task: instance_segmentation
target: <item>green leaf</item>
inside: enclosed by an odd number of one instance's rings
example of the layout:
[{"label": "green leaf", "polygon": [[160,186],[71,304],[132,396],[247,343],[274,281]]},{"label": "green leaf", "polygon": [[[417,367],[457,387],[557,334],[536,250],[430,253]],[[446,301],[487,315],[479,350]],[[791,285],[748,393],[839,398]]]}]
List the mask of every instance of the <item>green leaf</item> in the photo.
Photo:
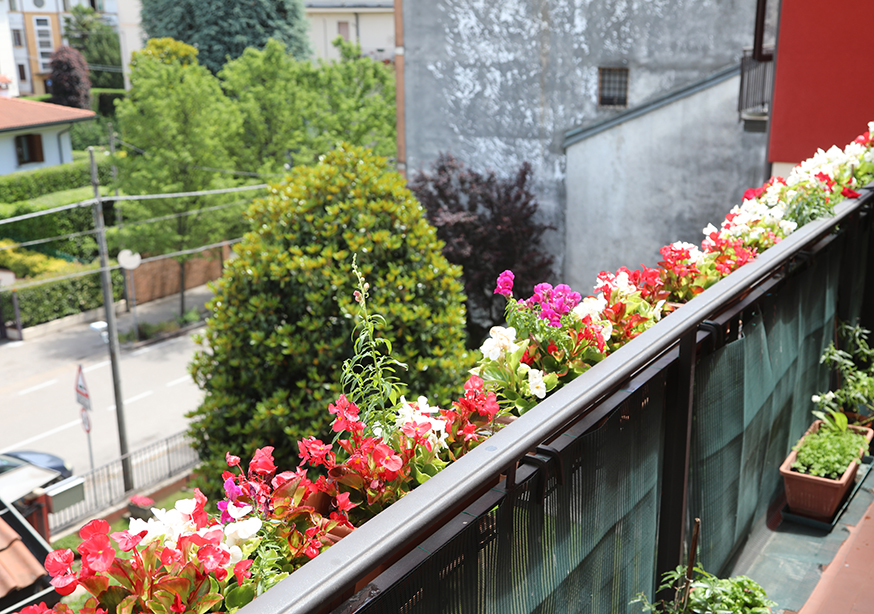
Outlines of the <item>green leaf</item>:
[{"label": "green leaf", "polygon": [[247,583],[241,586],[238,586],[228,592],[225,598],[225,607],[231,612],[244,606],[250,602],[255,598],[255,591],[254,587],[251,583]]}]

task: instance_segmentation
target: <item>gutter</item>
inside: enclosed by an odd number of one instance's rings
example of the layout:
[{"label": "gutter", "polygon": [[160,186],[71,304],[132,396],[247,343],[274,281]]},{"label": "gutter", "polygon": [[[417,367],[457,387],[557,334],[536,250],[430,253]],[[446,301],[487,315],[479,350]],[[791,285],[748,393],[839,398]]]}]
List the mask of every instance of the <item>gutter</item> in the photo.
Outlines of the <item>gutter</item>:
[{"label": "gutter", "polygon": [[75,123],[79,122],[92,120],[96,118],[96,113],[93,115],[79,118],[67,119],[44,123],[21,125],[5,128],[0,128],[0,133],[9,132],[21,132],[39,128]]}]

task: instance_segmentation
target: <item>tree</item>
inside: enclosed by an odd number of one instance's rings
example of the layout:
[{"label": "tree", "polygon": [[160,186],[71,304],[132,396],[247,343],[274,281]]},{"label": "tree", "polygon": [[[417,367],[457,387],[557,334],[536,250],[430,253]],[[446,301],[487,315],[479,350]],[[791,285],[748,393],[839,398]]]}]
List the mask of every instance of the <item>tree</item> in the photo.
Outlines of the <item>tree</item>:
[{"label": "tree", "polygon": [[394,76],[390,68],[360,54],[360,48],[339,38],[333,42],[341,50],[341,60],[313,64],[308,61],[300,61],[288,54],[284,45],[275,39],[268,40],[263,50],[249,48],[238,58],[227,63],[219,75],[226,92],[241,111],[244,127],[236,157],[240,169],[279,172],[286,163],[307,163],[339,141],[370,147],[377,155],[394,156],[396,149],[395,98]]},{"label": "tree", "polygon": [[[131,195],[197,191],[231,186],[235,181],[232,174],[216,172],[210,169],[231,169],[231,159],[228,149],[239,127],[238,115],[222,92],[217,79],[196,61],[196,50],[162,41],[150,41],[145,50],[134,54],[131,76],[132,87],[126,98],[116,107],[121,140],[132,146],[122,152],[118,158],[119,184],[124,192]],[[117,239],[121,246],[152,255],[187,250],[238,236],[242,231],[241,206],[213,211],[196,211],[237,197],[194,196],[190,197],[125,202],[122,206],[125,224]],[[180,269],[180,317],[185,311],[185,262],[196,254],[177,256]],[[159,223],[135,223],[157,217],[168,217]]]},{"label": "tree", "polygon": [[64,33],[71,46],[81,52],[91,69],[90,79],[94,88],[124,88],[119,37],[114,28],[105,22],[93,8],[77,5],[71,8],[70,16],[64,16]]},{"label": "tree", "polygon": [[89,109],[91,100],[90,95],[91,82],[88,76],[88,67],[81,53],[72,47],[59,46],[51,56],[52,103],[77,108]]},{"label": "tree", "polygon": [[199,50],[200,62],[215,74],[220,70],[227,60],[237,58],[249,47],[262,48],[270,37],[280,40],[296,58],[305,59],[310,53],[307,22],[302,0],[249,0],[245,2],[229,2],[221,0],[142,0],[141,24],[149,38],[170,37],[194,46]]},{"label": "tree", "polygon": [[467,304],[469,342],[477,348],[490,328],[503,322],[504,297],[494,294],[496,279],[503,270],[512,270],[515,275],[514,287],[523,292],[551,277],[553,258],[540,249],[543,233],[554,228],[536,221],[538,205],[529,185],[531,166],[526,161],[510,178],[500,178],[491,170],[484,174],[468,169],[450,154],[441,153],[428,174],[422,170],[415,175],[409,186],[426,210],[429,221],[437,228],[438,237],[445,243],[443,252],[448,261],[462,266]]},{"label": "tree", "polygon": [[394,356],[409,366],[400,376],[409,387],[409,396],[427,395],[433,404],[445,404],[457,397],[472,359],[464,350],[464,312],[458,268],[448,264],[440,252],[442,245],[400,176],[389,168],[388,161],[364,149],[343,144],[321,157],[316,165],[295,167],[287,181],[274,187],[269,197],[256,201],[248,211],[252,229],[234,249],[238,257],[228,262],[211,304],[212,314],[190,370],[205,394],[203,404],[191,414],[191,434],[203,463],[203,475],[215,475],[226,469],[225,452],[246,456],[263,446],[273,446],[278,466],[297,466],[297,441],[310,435],[332,438],[327,405],[340,395],[341,363],[352,355],[354,316],[358,313],[353,295],[357,283],[351,269],[353,253],[371,288],[368,309],[385,317],[385,324],[377,333],[392,343]]}]

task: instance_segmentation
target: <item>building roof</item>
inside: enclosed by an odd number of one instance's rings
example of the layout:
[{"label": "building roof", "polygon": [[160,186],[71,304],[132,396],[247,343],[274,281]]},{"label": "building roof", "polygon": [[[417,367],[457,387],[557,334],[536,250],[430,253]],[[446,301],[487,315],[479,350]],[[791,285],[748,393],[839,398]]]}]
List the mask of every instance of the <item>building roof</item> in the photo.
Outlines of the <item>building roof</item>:
[{"label": "building roof", "polygon": [[35,128],[60,124],[89,120],[96,115],[93,111],[40,102],[16,98],[0,98],[0,132],[30,128]]},{"label": "building roof", "polygon": [[41,577],[46,575],[46,571],[23,542],[20,535],[14,530],[0,517],[0,597],[5,596],[16,590],[27,588],[32,585]]}]

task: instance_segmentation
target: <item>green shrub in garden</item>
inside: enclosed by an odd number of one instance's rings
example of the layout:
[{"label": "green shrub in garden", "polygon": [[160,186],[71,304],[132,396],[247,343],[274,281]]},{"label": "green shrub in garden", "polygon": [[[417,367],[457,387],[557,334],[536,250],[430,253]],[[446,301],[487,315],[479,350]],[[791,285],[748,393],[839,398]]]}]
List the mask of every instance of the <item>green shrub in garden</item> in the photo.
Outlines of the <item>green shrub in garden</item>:
[{"label": "green shrub in garden", "polygon": [[[91,185],[90,160],[85,159],[59,165],[12,173],[0,177],[0,203],[13,203],[34,198],[51,193]],[[99,155],[97,164],[99,181],[103,186],[111,182],[111,164],[108,156]]]},{"label": "green shrub in garden", "polygon": [[408,371],[399,374],[412,397],[427,395],[432,404],[445,406],[460,393],[473,359],[465,350],[465,316],[459,267],[450,265],[441,253],[442,245],[401,176],[390,169],[386,160],[365,149],[344,144],[320,158],[316,165],[296,167],[286,182],[273,187],[271,196],[255,202],[247,212],[253,228],[234,249],[238,256],[227,263],[223,276],[215,284],[216,295],[210,305],[212,313],[190,371],[206,395],[201,406],[191,414],[194,443],[205,463],[203,475],[212,475],[225,469],[225,452],[250,457],[258,447],[273,446],[277,466],[290,469],[297,465],[298,440],[310,435],[332,440],[327,406],[340,395],[341,365],[353,352],[352,334],[358,307],[353,296],[357,281],[352,270],[353,253],[370,287],[369,308],[385,317],[385,324],[377,333],[391,342],[393,356],[408,365]]}]

